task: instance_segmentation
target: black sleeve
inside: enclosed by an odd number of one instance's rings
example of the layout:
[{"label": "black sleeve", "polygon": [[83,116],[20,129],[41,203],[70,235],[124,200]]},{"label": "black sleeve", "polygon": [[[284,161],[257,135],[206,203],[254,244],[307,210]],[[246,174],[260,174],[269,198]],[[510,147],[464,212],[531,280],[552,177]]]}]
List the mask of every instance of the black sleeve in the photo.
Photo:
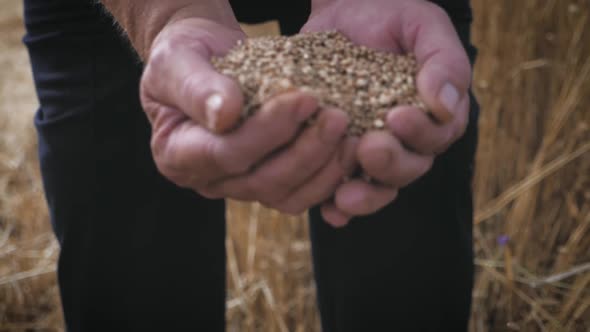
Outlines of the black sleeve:
[{"label": "black sleeve", "polygon": [[443,8],[449,15],[454,22],[457,23],[472,22],[472,13],[470,4],[470,0],[431,0],[431,2],[435,3]]}]

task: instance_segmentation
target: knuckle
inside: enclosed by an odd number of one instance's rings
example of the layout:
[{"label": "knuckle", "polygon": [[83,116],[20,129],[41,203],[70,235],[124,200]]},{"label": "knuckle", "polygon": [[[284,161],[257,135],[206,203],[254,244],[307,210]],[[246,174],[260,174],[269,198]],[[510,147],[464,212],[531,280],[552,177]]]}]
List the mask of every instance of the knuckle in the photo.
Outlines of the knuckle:
[{"label": "knuckle", "polygon": [[168,137],[165,137],[156,133],[153,138],[151,145],[153,154],[157,164],[163,175],[181,174],[183,167],[179,154],[178,150],[174,144],[170,144]]},{"label": "knuckle", "polygon": [[154,158],[158,171],[163,175],[173,182],[177,184],[184,182],[180,174],[178,165],[174,163],[174,161],[169,158],[165,157],[162,152],[158,152],[158,147],[152,147]]},{"label": "knuckle", "polygon": [[165,36],[160,36],[156,41],[153,47],[150,52],[148,60],[149,67],[158,69],[166,67],[167,62],[170,61],[171,57],[174,53],[175,45],[179,44],[178,38],[173,34],[168,34]]},{"label": "knuckle", "polygon": [[195,92],[203,87],[202,79],[199,78],[199,75],[191,75],[191,73],[187,73],[180,79],[179,84],[179,94],[190,99],[192,105],[196,107],[200,105],[198,102],[197,96]]},{"label": "knuckle", "polygon": [[167,159],[163,158],[155,158],[156,166],[158,170],[166,179],[180,187],[185,188],[196,188],[200,187],[201,179],[195,176],[191,176],[187,175],[187,173],[182,171],[178,166]]},{"label": "knuckle", "polygon": [[157,73],[154,72],[155,70],[152,65],[148,64],[142,75],[140,82],[139,91],[140,102],[144,111],[153,124],[153,117],[160,105],[157,101],[158,91],[159,88],[156,84],[157,80],[154,78],[157,77]]},{"label": "knuckle", "polygon": [[157,168],[162,175],[167,179],[178,186],[184,188],[189,188],[193,187],[194,183],[193,183],[192,179],[190,179],[185,175],[175,170],[169,165],[166,163],[156,162]]},{"label": "knuckle", "polygon": [[162,160],[161,158],[156,157],[154,158],[156,166],[160,174],[161,174],[168,178],[174,182],[175,178],[174,173],[168,162]]},{"label": "knuckle", "polygon": [[192,188],[199,187],[204,178],[197,176],[197,174],[189,171],[183,157],[174,144],[170,144],[168,140],[169,138],[154,132],[151,142],[151,148],[154,161],[159,172],[170,181],[179,186],[185,188]]}]

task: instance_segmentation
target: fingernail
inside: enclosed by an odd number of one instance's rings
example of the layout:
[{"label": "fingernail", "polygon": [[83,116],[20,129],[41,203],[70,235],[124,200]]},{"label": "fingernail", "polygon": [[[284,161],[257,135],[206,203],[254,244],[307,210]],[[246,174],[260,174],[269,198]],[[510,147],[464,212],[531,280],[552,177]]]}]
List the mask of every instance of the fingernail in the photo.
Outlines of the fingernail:
[{"label": "fingernail", "polygon": [[460,95],[457,89],[450,83],[445,83],[442,88],[439,94],[439,101],[446,109],[450,114],[454,114],[458,104]]},{"label": "fingernail", "polygon": [[216,131],[218,126],[219,114],[223,104],[223,98],[221,94],[215,93],[208,97],[205,103],[205,107],[206,125],[209,130]]}]

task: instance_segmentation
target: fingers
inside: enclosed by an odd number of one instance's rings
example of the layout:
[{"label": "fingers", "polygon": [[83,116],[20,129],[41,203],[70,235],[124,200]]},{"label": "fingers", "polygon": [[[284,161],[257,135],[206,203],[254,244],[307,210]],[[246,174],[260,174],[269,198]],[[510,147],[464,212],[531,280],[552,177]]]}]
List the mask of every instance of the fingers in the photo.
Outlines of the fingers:
[{"label": "fingers", "polygon": [[[347,116],[341,111],[333,109],[329,109],[321,112],[315,124],[303,131],[293,144],[257,169],[249,181],[261,184],[270,192],[290,192],[310,178],[331,159],[346,131],[348,124]],[[270,201],[281,200],[285,197],[272,197]]]},{"label": "fingers", "polygon": [[[291,192],[305,183],[319,170],[325,166],[331,159],[347,129],[348,121],[346,116],[343,112],[336,110],[324,110],[320,114],[315,124],[306,130],[289,146],[262,164],[251,173],[222,181],[213,185],[211,189],[215,191],[221,191],[232,198],[248,200],[257,200],[268,206],[277,208],[277,204],[284,201]],[[312,197],[325,189],[325,184],[320,181],[319,185],[324,185],[307,191]],[[341,171],[333,168],[336,173],[323,180],[328,182],[332,178],[341,179],[343,175]],[[291,210],[305,209],[309,206],[302,207],[302,204],[295,203],[290,205]]]},{"label": "fingers", "polygon": [[380,131],[378,132],[369,132],[362,137],[359,146],[357,157],[365,173],[382,184],[398,188],[403,188],[426,173],[432,165],[434,157],[430,156],[419,155],[404,148],[398,140],[388,132]]},{"label": "fingers", "polygon": [[343,212],[337,208],[333,201],[331,201],[321,205],[320,210],[322,216],[325,221],[332,226],[336,228],[340,228],[346,226],[353,217]]},{"label": "fingers", "polygon": [[329,163],[302,185],[294,191],[279,204],[273,207],[281,212],[295,215],[300,214],[310,207],[326,201],[333,196],[338,186],[342,183],[344,178],[350,176],[356,168],[356,158],[355,154],[358,144],[358,138],[350,137],[344,141],[339,151],[333,155]]},{"label": "fingers", "polygon": [[294,92],[276,97],[234,131],[226,135],[219,136],[183,117],[176,111],[162,107],[156,112],[152,140],[152,151],[160,172],[176,183],[182,186],[189,186],[196,189],[220,179],[245,173],[270,154],[287,144],[296,136],[302,125],[317,110],[317,101],[312,97],[298,92]]},{"label": "fingers", "polygon": [[[163,31],[154,42],[147,63],[142,82],[142,102],[144,106],[152,101],[157,101],[162,104],[181,111],[195,122],[215,132],[225,132],[236,125],[241,115],[243,97],[239,86],[231,79],[217,72],[210,63],[210,58],[215,54],[226,50],[242,36],[234,30],[208,23],[209,27],[203,27],[203,23],[182,22]],[[219,35],[227,38],[217,38],[226,42],[210,41],[204,28],[217,29]]]},{"label": "fingers", "polygon": [[[388,115],[386,120],[389,128],[394,136],[413,151],[425,155],[439,154],[447,150],[449,146],[464,134],[467,124],[468,116],[464,116],[453,118],[450,123],[445,124],[435,123],[427,114],[420,110],[412,107],[403,106],[394,109]],[[467,95],[461,102],[458,107],[464,109],[466,114],[469,107],[469,98]]]},{"label": "fingers", "polygon": [[[370,184],[362,180],[353,180],[340,186],[335,193],[335,207],[339,210],[341,215],[358,216],[368,215],[378,211],[393,201],[397,196],[397,190],[386,186]],[[329,212],[336,214],[335,210]]]},{"label": "fingers", "polygon": [[[288,144],[297,136],[302,126],[318,109],[318,103],[315,98],[301,92],[290,92],[275,97],[264,105],[261,110],[245,121],[239,128],[220,139],[213,141],[209,150],[211,156],[220,169],[229,174],[238,175],[248,172],[257,164],[274,152]],[[339,129],[338,124],[334,127],[329,127],[327,135],[338,136]],[[340,121],[339,127],[345,126],[344,121]],[[299,150],[304,149],[300,145]]]},{"label": "fingers", "polygon": [[416,55],[420,68],[417,79],[417,86],[421,97],[426,103],[436,119],[442,123],[450,121],[453,117],[466,116],[466,110],[457,106],[466,97],[471,80],[471,68],[468,57],[462,45],[459,37],[450,19],[444,10],[429,2],[424,1],[412,6],[407,6],[397,27],[403,48],[407,51],[412,52]]}]

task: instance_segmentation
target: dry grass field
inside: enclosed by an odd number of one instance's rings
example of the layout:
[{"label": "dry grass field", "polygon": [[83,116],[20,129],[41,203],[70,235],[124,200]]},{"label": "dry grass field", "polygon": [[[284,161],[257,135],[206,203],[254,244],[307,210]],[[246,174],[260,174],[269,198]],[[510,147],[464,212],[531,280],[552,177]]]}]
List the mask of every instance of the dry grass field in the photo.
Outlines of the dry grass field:
[{"label": "dry grass field", "polygon": [[[482,106],[481,131],[474,188],[476,196],[475,240],[477,273],[471,331],[590,331],[590,2],[583,0],[474,0],[475,20],[473,40],[480,50],[474,85]],[[58,248],[51,233],[37,167],[35,136],[31,121],[36,104],[26,52],[20,42],[23,32],[20,0],[0,0],[0,331],[63,331],[54,271]],[[306,224],[302,218],[288,218],[255,205],[231,203],[228,212],[230,228],[226,244],[228,251],[228,331],[317,331],[319,324],[311,273]],[[267,26],[252,33],[270,33],[274,28]]]}]

